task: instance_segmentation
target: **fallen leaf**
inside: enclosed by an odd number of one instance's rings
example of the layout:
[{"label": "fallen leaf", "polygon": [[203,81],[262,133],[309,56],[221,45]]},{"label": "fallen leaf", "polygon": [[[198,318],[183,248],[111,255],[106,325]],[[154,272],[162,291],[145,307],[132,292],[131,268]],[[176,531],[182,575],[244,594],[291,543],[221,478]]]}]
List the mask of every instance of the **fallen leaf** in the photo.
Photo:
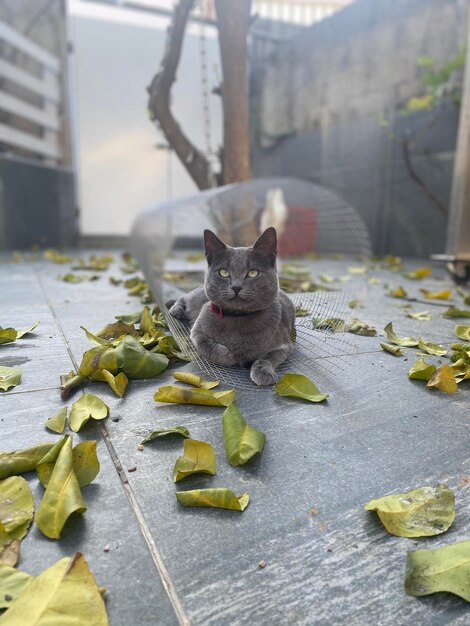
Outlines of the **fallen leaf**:
[{"label": "fallen leaf", "polygon": [[215,488],[211,489],[203,489],[187,491],[182,491],[176,492],[176,498],[183,506],[198,507],[210,507],[227,509],[239,511],[243,511],[247,506],[249,502],[249,494],[245,493],[240,496],[236,496],[232,491],[226,488]]},{"label": "fallen leaf", "polygon": [[40,323],[39,320],[29,327],[25,329],[17,330],[17,339],[19,339],[26,335],[30,333],[38,327]]},{"label": "fallen leaf", "polygon": [[74,432],[78,432],[90,419],[101,420],[107,417],[110,408],[98,397],[93,394],[85,393],[72,406],[69,418],[70,427]]},{"label": "fallen leaf", "polygon": [[428,382],[426,387],[435,387],[442,391],[446,393],[452,394],[458,391],[457,385],[452,368],[448,365],[444,364],[436,370]]},{"label": "fallen leaf", "polygon": [[305,277],[306,278],[310,277],[310,268],[303,266],[298,266],[291,264],[283,264],[281,272],[295,276]]},{"label": "fallen leaf", "polygon": [[444,356],[448,354],[448,351],[440,345],[429,342],[424,342],[422,338],[418,336],[418,347],[423,351],[431,355],[438,356]]},{"label": "fallen leaf", "polygon": [[207,381],[202,378],[196,374],[188,372],[182,372],[178,371],[173,373],[173,375],[176,380],[187,383],[196,387],[206,389],[212,389],[216,387],[220,384],[219,381]]},{"label": "fallen leaf", "polygon": [[0,328],[0,345],[3,344],[10,343],[16,341],[17,337],[17,330],[13,328],[9,327],[11,328]]},{"label": "fallen leaf", "polygon": [[413,379],[429,381],[432,376],[436,370],[436,366],[434,364],[430,364],[426,363],[423,359],[418,359],[409,370],[408,375],[410,379]]},{"label": "fallen leaf", "polygon": [[359,309],[364,308],[361,303],[360,300],[356,299],[348,302],[348,307],[352,309]]},{"label": "fallen leaf", "polygon": [[346,327],[346,331],[353,334],[365,336],[376,336],[377,332],[375,328],[362,321],[357,319],[353,319]]},{"label": "fallen leaf", "polygon": [[429,290],[425,289],[420,289],[421,292],[426,298],[431,299],[449,299],[452,294],[452,290],[448,289],[446,290],[442,290],[437,292],[433,292]]},{"label": "fallen leaf", "polygon": [[297,305],[295,308],[295,316],[298,317],[304,317],[308,316],[310,312],[308,309],[302,308],[302,306]]},{"label": "fallen leaf", "polygon": [[420,311],[422,312],[411,313],[407,313],[407,317],[417,320],[422,321],[427,321],[431,320],[431,314],[427,311]]},{"label": "fallen leaf", "polygon": [[72,370],[66,374],[60,375],[60,387],[61,399],[65,401],[68,397],[71,391],[84,383],[86,379],[86,377],[79,375]]},{"label": "fallen leaf", "polygon": [[413,347],[418,346],[418,341],[411,337],[400,338],[394,333],[392,321],[385,326],[384,330],[389,341],[394,344],[403,347]]},{"label": "fallen leaf", "polygon": [[21,369],[18,367],[14,367],[0,366],[0,389],[6,391],[18,385],[21,381]]},{"label": "fallen leaf", "polygon": [[72,269],[77,270],[105,271],[106,271],[114,260],[113,255],[91,255],[88,260],[82,259],[83,258],[76,259],[75,263],[72,267]]},{"label": "fallen leaf", "polygon": [[164,354],[158,353],[153,353],[146,350],[134,337],[126,336],[118,344],[115,350],[118,359],[122,361],[122,370],[127,377],[131,379],[146,379],[155,377],[168,367],[169,360]]},{"label": "fallen leaf", "polygon": [[403,272],[403,276],[410,279],[416,280],[420,280],[432,274],[432,269],[428,267],[424,267],[411,271],[407,272]]},{"label": "fallen leaf", "polygon": [[73,558],[67,557],[62,559],[44,571],[38,576],[29,580],[25,578],[20,581],[17,577],[9,579],[15,593],[18,585],[23,585],[23,592],[19,594],[5,614],[0,618],[2,626],[77,626],[105,626],[109,624],[103,599],[94,577],[90,571],[84,556],[77,552]]},{"label": "fallen leaf", "polygon": [[458,325],[456,326],[455,327],[455,333],[458,338],[464,341],[470,341],[470,325]]},{"label": "fallen leaf", "polygon": [[313,329],[322,330],[330,330],[334,332],[344,332],[347,330],[347,326],[344,320],[340,318],[335,318],[332,317],[328,318],[312,318],[312,325]]},{"label": "fallen leaf", "polygon": [[463,359],[459,359],[450,366],[453,371],[456,382],[459,383],[465,380],[470,379],[470,365]]},{"label": "fallen leaf", "polygon": [[380,279],[376,277],[372,277],[372,276],[368,278],[368,282],[369,284],[378,285],[381,283]]},{"label": "fallen leaf", "polygon": [[380,342],[380,345],[384,351],[388,352],[396,356],[403,356],[404,352],[403,351],[400,347],[389,344],[384,342]]},{"label": "fallen leaf", "polygon": [[140,323],[142,317],[143,309],[140,310],[129,314],[116,315],[115,318],[116,319],[128,324],[133,324]]},{"label": "fallen leaf", "polygon": [[149,307],[145,306],[142,313],[140,324],[140,333],[143,334],[145,333],[152,334],[156,331],[156,326],[152,318]]},{"label": "fallen leaf", "polygon": [[97,453],[97,443],[94,439],[81,442],[72,449],[73,469],[80,487],[82,488],[90,484],[96,477],[100,470],[100,465]]},{"label": "fallen leaf", "polygon": [[177,482],[193,474],[200,473],[215,475],[216,471],[216,461],[214,448],[208,443],[188,438],[183,441],[184,450],[183,455],[176,460],[173,472],[173,481]]},{"label": "fallen leaf", "polygon": [[402,286],[398,286],[398,287],[391,291],[387,294],[391,297],[398,298],[404,298],[408,296],[407,292],[406,291]]},{"label": "fallen leaf", "polygon": [[365,274],[368,270],[369,269],[365,266],[351,266],[347,268],[348,273],[353,274]]},{"label": "fallen leaf", "polygon": [[27,448],[16,451],[0,452],[0,480],[11,476],[35,470],[39,461],[45,456],[54,445],[54,442],[50,443],[43,443]]},{"label": "fallen leaf", "polygon": [[450,306],[442,315],[444,318],[466,318],[470,317],[470,310],[464,310],[454,306]]},{"label": "fallen leaf", "polygon": [[139,338],[140,334],[138,330],[136,330],[133,324],[128,324],[121,321],[107,325],[95,334],[99,337],[111,341],[115,341],[120,338],[127,335],[137,338]]},{"label": "fallen leaf", "polygon": [[431,536],[443,533],[450,527],[455,517],[454,500],[454,493],[446,486],[441,484],[434,487],[420,487],[411,491],[386,496],[372,500],[366,504],[364,508],[369,511],[377,511],[378,516],[387,531],[391,534],[402,537],[416,537]]},{"label": "fallen leaf", "polygon": [[278,395],[283,396],[307,400],[311,402],[320,402],[328,398],[328,394],[322,394],[311,380],[304,375],[288,373],[282,376],[282,377],[274,386],[274,390]]},{"label": "fallen leaf", "polygon": [[126,375],[122,372],[121,372],[115,376],[112,373],[105,369],[101,370],[103,377],[109,386],[112,390],[118,397],[122,398],[124,394],[128,384],[128,379]]},{"label": "fallen leaf", "polygon": [[43,254],[44,258],[48,260],[57,264],[62,264],[71,262],[73,260],[71,256],[61,253],[56,250],[52,249],[46,249]]},{"label": "fallen leaf", "polygon": [[469,585],[470,573],[470,540],[458,542],[435,549],[409,551],[407,555],[405,579],[405,589],[408,594],[414,596],[422,596],[438,592],[450,592],[470,602],[470,589]]},{"label": "fallen leaf", "polygon": [[29,586],[34,579],[34,577],[24,572],[18,570],[12,566],[0,562],[0,609],[9,609],[13,603]]},{"label": "fallen leaf", "polygon": [[266,438],[264,433],[254,428],[247,423],[241,413],[237,405],[234,403],[225,410],[222,416],[222,421],[225,450],[229,463],[234,466],[242,465],[246,463],[254,456],[262,453],[265,444]]},{"label": "fallen leaf", "polygon": [[46,420],[45,425],[46,428],[52,431],[60,434],[64,432],[66,422],[67,410],[67,406],[65,406],[57,413],[53,416]]},{"label": "fallen leaf", "polygon": [[229,390],[216,392],[211,390],[195,388],[187,388],[174,385],[164,385],[157,390],[154,395],[154,401],[165,402],[180,404],[190,404],[216,406],[230,406],[235,398],[235,390]]},{"label": "fallen leaf", "polygon": [[73,468],[72,440],[69,436],[60,451],[42,499],[35,516],[35,521],[43,534],[49,538],[58,539],[66,522],[72,513],[82,513],[86,511],[86,506],[82,498],[78,481]]},{"label": "fallen leaf", "polygon": [[191,437],[189,430],[183,426],[174,426],[167,428],[153,431],[146,436],[140,443],[143,444],[151,441],[155,439],[169,435],[178,435],[187,438]]},{"label": "fallen leaf", "polygon": [[32,492],[27,482],[21,477],[17,476],[13,476],[4,480],[0,481],[0,561],[9,565],[15,565],[18,558],[20,542],[24,538],[33,519],[34,507],[34,501]]},{"label": "fallen leaf", "polygon": [[100,278],[97,274],[78,274],[71,272],[66,274],[58,277],[61,281],[73,284],[78,284],[84,282],[94,281]]}]

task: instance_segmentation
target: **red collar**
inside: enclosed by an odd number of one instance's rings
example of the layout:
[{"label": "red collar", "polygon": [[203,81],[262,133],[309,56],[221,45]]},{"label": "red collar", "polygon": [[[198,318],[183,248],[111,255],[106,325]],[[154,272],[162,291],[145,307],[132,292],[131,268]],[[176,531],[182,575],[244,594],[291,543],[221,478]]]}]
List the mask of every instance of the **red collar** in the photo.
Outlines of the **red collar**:
[{"label": "red collar", "polygon": [[210,307],[211,311],[218,315],[220,317],[243,317],[251,315],[260,311],[250,311],[252,312],[244,311],[237,311],[233,310],[223,309],[219,306],[211,302],[210,303]]}]

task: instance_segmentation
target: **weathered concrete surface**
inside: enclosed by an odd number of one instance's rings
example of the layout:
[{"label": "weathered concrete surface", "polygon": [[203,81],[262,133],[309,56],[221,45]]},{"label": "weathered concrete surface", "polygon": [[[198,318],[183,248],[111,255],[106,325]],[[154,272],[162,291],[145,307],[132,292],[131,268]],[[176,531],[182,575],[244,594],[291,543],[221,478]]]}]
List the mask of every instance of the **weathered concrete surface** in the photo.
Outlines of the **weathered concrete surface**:
[{"label": "weathered concrete surface", "polygon": [[[271,56],[252,59],[251,95],[252,99],[252,163],[255,176],[299,176],[308,178],[339,192],[357,209],[368,225],[375,252],[422,257],[444,250],[446,218],[411,179],[405,167],[400,145],[389,138],[390,130],[398,137],[413,136],[429,125],[412,150],[415,170],[445,206],[449,202],[458,113],[455,107],[439,111],[434,122],[429,121],[436,112],[418,112],[405,116],[398,112],[410,97],[426,93],[421,77],[427,68],[418,65],[418,56],[434,57],[438,68],[458,53],[465,40],[465,14],[468,3],[461,0],[359,0],[342,11],[279,44]],[[387,119],[391,128],[385,129],[378,123]]]},{"label": "weathered concrete surface", "polygon": [[[110,407],[110,416],[100,428],[86,427],[76,439],[97,438],[102,469],[94,483],[82,491],[89,511],[67,523],[60,541],[49,541],[34,527],[24,542],[19,568],[36,574],[62,556],[83,550],[100,585],[106,585],[111,626],[190,623],[196,626],[271,624],[381,626],[425,624],[463,626],[468,623],[468,604],[446,593],[417,600],[404,594],[403,581],[406,552],[418,547],[436,547],[470,537],[469,488],[463,477],[470,475],[468,386],[453,397],[428,390],[418,381],[408,381],[407,371],[417,356],[412,348],[401,359],[381,351],[378,337],[357,337],[357,354],[346,363],[337,358],[333,372],[318,371],[320,389],[331,394],[327,403],[311,405],[275,396],[271,391],[237,393],[237,401],[248,422],[267,433],[267,444],[263,456],[245,467],[233,468],[225,461],[220,408],[156,404],[153,400],[154,389],[172,379],[170,370],[156,380],[131,382],[123,400],[115,397],[104,383],[93,383],[88,390],[101,396]],[[69,268],[43,262],[0,265],[1,325],[25,326],[39,318],[42,322],[36,333],[16,344],[0,346],[2,364],[19,364],[23,370],[22,384],[0,397],[0,438],[2,450],[26,446],[56,437],[44,429],[43,422],[61,406],[57,375],[74,367],[90,344],[78,326],[96,330],[113,320],[115,314],[137,310],[141,303],[107,282],[107,275],[119,275],[117,264],[98,281],[73,285],[56,280]],[[416,541],[388,536],[374,515],[363,510],[364,503],[379,495],[443,481],[455,490],[457,515],[453,527],[444,535]],[[217,456],[217,476],[193,477],[175,487],[179,490],[209,486],[228,486],[238,494],[248,490],[252,500],[244,513],[180,507],[176,501],[171,469],[182,448],[180,441],[168,440],[137,448],[142,436],[152,429],[179,423],[187,426],[194,437],[213,443]],[[438,289],[453,285],[440,267],[433,278],[417,283],[385,270],[370,271],[383,282],[369,287],[364,309],[357,310],[357,316],[380,330],[391,320],[398,335],[416,335],[448,345],[453,341],[455,321],[442,319],[440,303],[414,303],[411,311],[432,310],[432,321],[420,322],[406,317],[406,310],[394,306],[402,302],[386,297],[388,289],[403,283],[411,297],[421,298],[419,287]],[[351,262],[313,261],[314,272],[342,275]],[[43,490],[30,476],[37,504]],[[267,564],[263,570],[257,566],[262,558]],[[455,292],[451,302],[462,304]]]}]

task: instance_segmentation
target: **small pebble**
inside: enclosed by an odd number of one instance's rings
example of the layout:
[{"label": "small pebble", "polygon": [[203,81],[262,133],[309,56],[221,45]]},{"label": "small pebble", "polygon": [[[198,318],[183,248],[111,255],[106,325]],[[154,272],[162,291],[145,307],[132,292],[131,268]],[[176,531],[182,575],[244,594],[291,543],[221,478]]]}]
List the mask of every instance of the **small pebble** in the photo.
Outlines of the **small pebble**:
[{"label": "small pebble", "polygon": [[4,599],[8,602],[12,601],[13,597],[11,595],[7,594],[5,594]]},{"label": "small pebble", "polygon": [[131,466],[133,467],[129,467],[127,471],[130,472],[128,473],[134,472],[138,469],[137,468],[136,466]]},{"label": "small pebble", "polygon": [[110,547],[109,546],[107,543],[103,548],[104,553],[105,552],[109,552]]},{"label": "small pebble", "polygon": [[265,560],[261,560],[258,564],[259,568],[261,568],[262,569],[266,567],[266,562]]},{"label": "small pebble", "polygon": [[116,416],[115,417],[111,417],[111,421],[115,422],[119,422],[120,421],[120,417]]},{"label": "small pebble", "polygon": [[138,446],[138,450],[141,451],[145,450],[144,449],[144,445],[143,444],[139,444]]}]

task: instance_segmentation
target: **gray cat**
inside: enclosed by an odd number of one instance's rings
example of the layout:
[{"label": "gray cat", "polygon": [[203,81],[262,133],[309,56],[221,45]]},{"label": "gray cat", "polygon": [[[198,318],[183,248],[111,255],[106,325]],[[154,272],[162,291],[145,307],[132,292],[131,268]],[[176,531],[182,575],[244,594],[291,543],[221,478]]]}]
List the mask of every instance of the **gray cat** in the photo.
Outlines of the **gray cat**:
[{"label": "gray cat", "polygon": [[208,267],[205,279],[205,285],[179,298],[170,309],[170,314],[177,318],[187,320],[192,325],[191,338],[199,354],[212,362],[225,366],[251,367],[250,378],[258,385],[270,385],[276,381],[275,369],[289,356],[293,349],[291,336],[295,323],[295,309],[290,299],[279,289],[276,265],[277,241],[276,230],[272,227],[265,230],[251,247],[229,247],[210,230],[204,230],[204,241]]}]

